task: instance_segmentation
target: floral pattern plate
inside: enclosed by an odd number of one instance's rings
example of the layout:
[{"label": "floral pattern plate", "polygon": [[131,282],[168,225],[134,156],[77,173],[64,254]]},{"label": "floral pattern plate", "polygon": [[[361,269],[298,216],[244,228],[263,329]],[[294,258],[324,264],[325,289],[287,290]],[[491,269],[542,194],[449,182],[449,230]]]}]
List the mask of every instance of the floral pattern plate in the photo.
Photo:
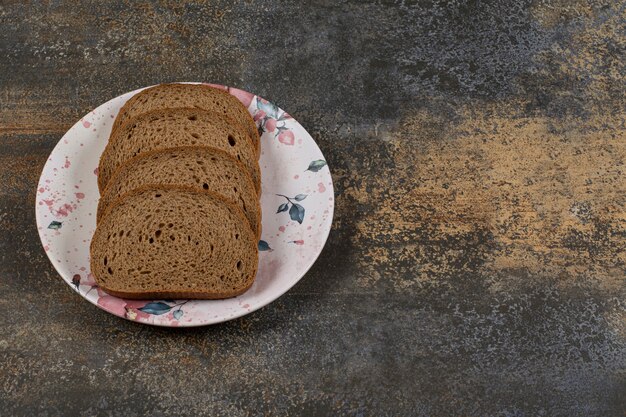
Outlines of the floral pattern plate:
[{"label": "floral pattern plate", "polygon": [[218,323],[239,317],[263,307],[283,294],[299,281],[315,261],[322,249],[330,231],[334,206],[334,196],[332,179],[324,157],[315,142],[302,126],[286,112],[262,98],[235,88],[210,84],[214,87],[224,89],[239,99],[248,109],[262,133],[260,165],[262,174],[262,195],[261,199],[263,235],[259,245],[259,268],[255,283],[246,293],[234,298],[223,300],[128,300],[110,296],[98,288],[89,269],[89,244],[95,228],[95,215],[99,196],[96,179],[99,158],[107,142],[114,118],[123,104],[140,89],[115,98],[100,106],[79,120],[63,137],[51,153],[39,180],[36,202],[36,217],[39,234],[46,253],[63,280],[88,301],[113,314],[137,322],[154,325],[191,327]]}]

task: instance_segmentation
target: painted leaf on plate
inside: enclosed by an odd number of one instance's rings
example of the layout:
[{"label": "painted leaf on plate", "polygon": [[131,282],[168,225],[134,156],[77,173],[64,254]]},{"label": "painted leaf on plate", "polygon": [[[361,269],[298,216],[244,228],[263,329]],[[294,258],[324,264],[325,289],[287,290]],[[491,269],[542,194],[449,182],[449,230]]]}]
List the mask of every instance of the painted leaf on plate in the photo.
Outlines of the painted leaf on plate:
[{"label": "painted leaf on plate", "polygon": [[182,313],[184,312],[180,309],[173,311],[173,316],[176,320],[180,320],[184,313]]},{"label": "painted leaf on plate", "polygon": [[53,221],[49,224],[48,229],[59,230],[62,226],[62,222],[54,221]]},{"label": "painted leaf on plate", "polygon": [[140,308],[138,309],[141,311],[150,314],[157,315],[161,315],[167,313],[171,308],[169,305],[163,302],[151,302]]},{"label": "painted leaf on plate", "polygon": [[277,212],[275,213],[280,213],[288,210],[289,208],[289,207],[288,203],[284,203],[279,206]]},{"label": "painted leaf on plate", "polygon": [[80,285],[81,278],[80,274],[74,274],[72,279],[72,283],[75,285],[76,289],[78,289]]},{"label": "painted leaf on plate", "polygon": [[302,224],[303,220],[304,220],[305,210],[301,205],[294,203],[289,211],[290,217],[292,220],[296,221],[301,224]]},{"label": "painted leaf on plate", "polygon": [[299,202],[299,201],[303,201],[308,195],[304,194],[299,194],[295,196],[294,199]]},{"label": "painted leaf on plate", "polygon": [[261,251],[272,251],[272,249],[266,241],[262,240],[261,239],[258,243],[258,250]]},{"label": "painted leaf on plate", "polygon": [[308,171],[317,172],[325,166],[327,165],[326,161],[324,160],[315,160],[310,163],[308,168],[307,169]]},{"label": "painted leaf on plate", "polygon": [[278,107],[274,104],[261,98],[257,97],[257,105],[258,109],[264,111],[267,116],[276,119],[278,111]]}]

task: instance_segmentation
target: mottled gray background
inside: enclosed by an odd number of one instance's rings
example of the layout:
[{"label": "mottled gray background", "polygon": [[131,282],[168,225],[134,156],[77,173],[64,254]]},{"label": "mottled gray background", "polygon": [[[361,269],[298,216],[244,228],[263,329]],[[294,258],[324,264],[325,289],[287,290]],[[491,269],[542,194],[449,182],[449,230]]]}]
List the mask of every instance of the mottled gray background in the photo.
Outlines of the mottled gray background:
[{"label": "mottled gray background", "polygon": [[[3,0],[0,6],[0,303],[0,414],[32,416],[290,415],[423,416],[623,416],[626,410],[626,316],[624,306],[626,266],[626,132],[626,3],[622,0],[526,0],[320,1],[172,2],[165,1],[31,2]],[[212,327],[184,330],[152,328],[119,319],[82,300],[58,276],[45,256],[37,235],[33,210],[37,180],[48,154],[67,129],[90,109],[126,91],[162,81],[207,81],[241,87],[277,102],[308,129],[326,156],[336,184],[336,217],[329,241],[317,263],[298,285],[271,305],[243,318]]]}]

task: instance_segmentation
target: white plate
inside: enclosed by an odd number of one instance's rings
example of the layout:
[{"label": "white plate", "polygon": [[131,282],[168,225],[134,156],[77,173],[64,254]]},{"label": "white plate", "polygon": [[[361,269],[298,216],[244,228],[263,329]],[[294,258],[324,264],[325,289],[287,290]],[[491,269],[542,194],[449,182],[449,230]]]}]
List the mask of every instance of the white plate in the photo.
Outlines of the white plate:
[{"label": "white plate", "polygon": [[99,196],[96,179],[99,158],[107,142],[113,121],[120,108],[137,90],[115,98],[103,104],[82,118],[64,135],[50,155],[39,181],[36,203],[36,217],[40,237],[47,255],[65,282],[87,300],[112,314],[142,323],[164,326],[199,326],[222,322],[245,315],[266,305],[286,292],[301,279],[318,257],[330,232],[334,206],[334,196],[332,179],[324,157],[313,139],[300,124],[275,105],[259,97],[241,90],[215,85],[211,86],[225,89],[242,101],[262,130],[260,164],[262,175],[262,239],[259,243],[259,268],[255,283],[245,294],[225,300],[126,300],[108,295],[98,288],[89,269],[89,246],[95,227],[95,215]]}]

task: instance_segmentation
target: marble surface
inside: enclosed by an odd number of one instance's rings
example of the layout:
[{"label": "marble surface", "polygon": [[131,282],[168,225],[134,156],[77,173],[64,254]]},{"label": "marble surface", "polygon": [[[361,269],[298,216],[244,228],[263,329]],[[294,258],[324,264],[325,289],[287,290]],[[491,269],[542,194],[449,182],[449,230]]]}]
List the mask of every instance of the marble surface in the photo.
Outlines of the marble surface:
[{"label": "marble surface", "polygon": [[[422,416],[622,416],[626,408],[626,254],[626,121],[626,4],[623,0],[521,1],[401,1],[135,2],[118,0],[109,2],[3,2],[0,6],[0,209],[3,232],[0,236],[0,407],[7,416],[281,415]],[[221,325],[187,330],[153,328],[126,321],[99,310],[75,294],[56,274],[38,239],[34,215],[36,184],[47,156],[66,130],[86,112],[121,93],[154,83],[184,80],[213,82],[240,87],[266,97],[288,111],[312,134],[328,160],[335,186],[335,220],[326,248],[312,270],[283,298],[248,316]]]}]

